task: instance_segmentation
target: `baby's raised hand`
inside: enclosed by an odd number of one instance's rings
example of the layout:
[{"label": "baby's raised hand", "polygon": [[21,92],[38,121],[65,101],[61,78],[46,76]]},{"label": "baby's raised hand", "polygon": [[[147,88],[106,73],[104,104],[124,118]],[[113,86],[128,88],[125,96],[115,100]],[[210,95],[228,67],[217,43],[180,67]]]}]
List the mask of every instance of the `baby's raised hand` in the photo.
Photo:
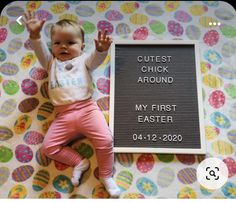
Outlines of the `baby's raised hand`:
[{"label": "baby's raised hand", "polygon": [[106,32],[103,32],[99,31],[98,34],[98,39],[95,39],[95,42],[96,50],[100,52],[107,51],[109,48],[112,42],[111,36],[110,38],[107,34],[107,30],[104,31]]},{"label": "baby's raised hand", "polygon": [[38,20],[35,15],[35,12],[27,11],[29,12],[24,13],[23,21],[25,24],[29,33],[30,33],[30,37],[31,39],[35,39],[40,38],[40,32],[45,22],[45,20]]}]

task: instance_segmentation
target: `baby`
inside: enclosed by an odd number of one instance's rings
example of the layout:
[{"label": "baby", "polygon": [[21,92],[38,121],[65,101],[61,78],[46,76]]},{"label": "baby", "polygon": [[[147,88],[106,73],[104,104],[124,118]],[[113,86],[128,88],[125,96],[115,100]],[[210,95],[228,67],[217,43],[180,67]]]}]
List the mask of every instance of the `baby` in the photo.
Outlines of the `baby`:
[{"label": "baby", "polygon": [[99,171],[99,179],[104,185],[111,197],[119,197],[121,192],[112,177],[113,175],[114,156],[113,149],[113,141],[111,132],[102,113],[96,103],[91,97],[93,92],[91,72],[101,64],[107,55],[112,39],[107,35],[107,31],[103,32],[99,31],[97,40],[95,38],[95,50],[89,55],[82,53],[85,46],[84,41],[84,31],[76,22],[69,20],[60,20],[51,27],[52,55],[48,50],[44,42],[40,37],[40,32],[46,20],[39,20],[35,17],[35,13],[30,11],[24,14],[23,20],[29,33],[31,44],[40,63],[44,68],[48,70],[49,76],[49,84],[48,88],[50,100],[55,107],[56,116],[45,136],[42,148],[45,154],[52,159],[73,167],[73,176],[71,179],[73,185],[78,187],[82,173],[89,169],[90,163],[88,159],[81,157],[78,153],[68,146],[68,143],[81,136],[86,136],[92,143],[95,149]]}]

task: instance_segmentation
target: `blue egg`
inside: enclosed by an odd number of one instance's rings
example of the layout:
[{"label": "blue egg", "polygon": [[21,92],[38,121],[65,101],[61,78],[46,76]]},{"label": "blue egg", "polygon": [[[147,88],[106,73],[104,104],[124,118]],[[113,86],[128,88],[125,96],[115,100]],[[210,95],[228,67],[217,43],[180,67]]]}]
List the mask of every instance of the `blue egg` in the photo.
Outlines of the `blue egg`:
[{"label": "blue egg", "polygon": [[57,190],[62,193],[70,193],[74,190],[74,186],[72,185],[71,181],[67,176],[63,175],[59,175],[55,177],[53,181],[53,185],[55,188]]},{"label": "blue egg", "polygon": [[4,61],[6,58],[6,54],[4,50],[0,48],[0,62]]},{"label": "blue egg", "polygon": [[213,50],[208,50],[204,52],[204,58],[209,62],[215,65],[217,65],[221,64],[222,60],[222,59],[221,55],[217,52]]},{"label": "blue egg", "polygon": [[136,183],[136,186],[138,190],[142,193],[147,196],[153,196],[157,195],[158,192],[157,187],[151,180],[145,177],[141,177],[143,178],[139,178]]},{"label": "blue egg", "polygon": [[196,40],[200,39],[201,33],[200,29],[198,29],[200,28],[194,25],[188,25],[186,29],[186,33],[187,37],[191,40]]},{"label": "blue egg", "polygon": [[220,128],[226,128],[224,129],[230,128],[231,124],[229,119],[223,114],[219,112],[215,112],[211,114],[210,119],[213,124]]}]

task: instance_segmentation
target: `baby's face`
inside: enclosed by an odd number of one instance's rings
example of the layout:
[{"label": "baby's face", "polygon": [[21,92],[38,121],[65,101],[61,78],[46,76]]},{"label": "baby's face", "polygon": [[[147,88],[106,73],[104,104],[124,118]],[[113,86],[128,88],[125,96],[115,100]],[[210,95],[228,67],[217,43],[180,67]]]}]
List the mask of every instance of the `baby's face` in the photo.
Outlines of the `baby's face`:
[{"label": "baby's face", "polygon": [[52,36],[52,52],[53,54],[58,60],[63,61],[70,60],[81,55],[82,54],[82,50],[84,47],[84,43],[83,45],[82,41],[75,33],[68,29],[56,28],[55,27],[54,33]]}]

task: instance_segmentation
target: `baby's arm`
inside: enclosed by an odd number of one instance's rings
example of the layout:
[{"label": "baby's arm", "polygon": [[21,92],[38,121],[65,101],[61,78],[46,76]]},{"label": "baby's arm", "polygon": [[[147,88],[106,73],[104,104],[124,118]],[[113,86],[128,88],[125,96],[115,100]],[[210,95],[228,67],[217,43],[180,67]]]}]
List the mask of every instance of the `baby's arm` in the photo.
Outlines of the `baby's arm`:
[{"label": "baby's arm", "polygon": [[52,58],[52,56],[47,47],[45,43],[40,38],[40,32],[45,22],[45,20],[39,20],[35,17],[35,13],[30,11],[26,13],[25,12],[23,20],[26,26],[29,33],[30,41],[34,51],[40,63],[43,67],[47,69],[50,62]]},{"label": "baby's arm", "polygon": [[102,64],[102,63],[106,57],[110,46],[112,42],[112,39],[108,36],[107,35],[107,31],[103,32],[103,34],[100,30],[98,33],[98,39],[95,39],[95,46],[96,48],[85,61],[86,67],[91,70],[96,68],[97,67]]}]

